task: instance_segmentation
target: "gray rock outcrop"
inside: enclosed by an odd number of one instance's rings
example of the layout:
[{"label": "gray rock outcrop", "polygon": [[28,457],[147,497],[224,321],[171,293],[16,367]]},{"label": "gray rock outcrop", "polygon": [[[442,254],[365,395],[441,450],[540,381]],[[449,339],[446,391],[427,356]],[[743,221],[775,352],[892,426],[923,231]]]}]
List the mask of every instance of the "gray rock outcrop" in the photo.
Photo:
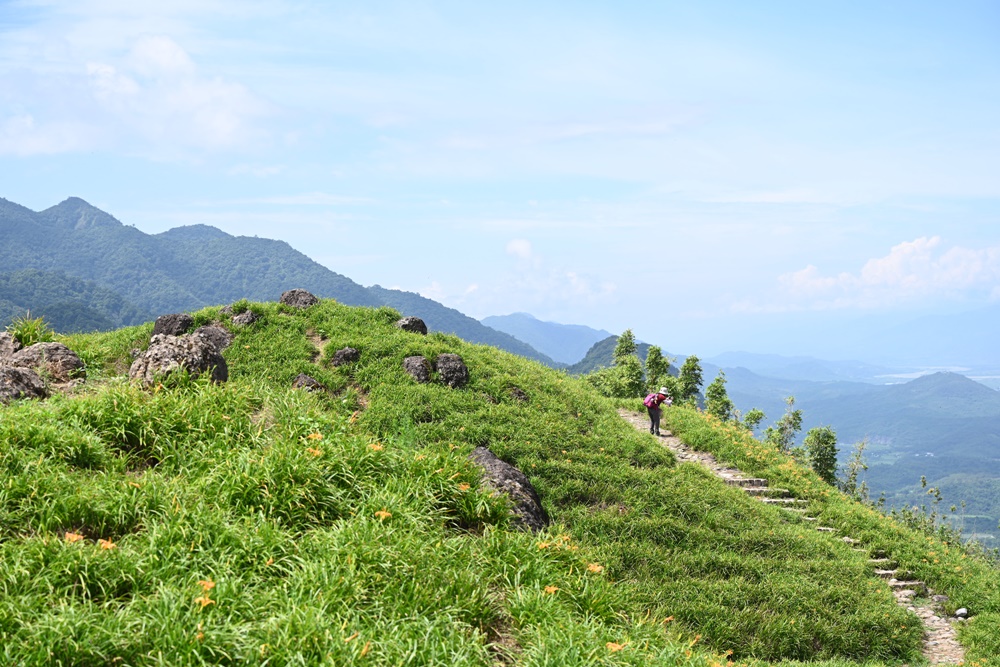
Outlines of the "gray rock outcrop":
[{"label": "gray rock outcrop", "polygon": [[360,353],[356,348],[346,347],[335,351],[331,364],[336,367],[357,362],[360,358]]},{"label": "gray rock outcrop", "polygon": [[261,318],[255,313],[248,309],[232,317],[231,320],[232,324],[236,326],[248,326],[259,320]]},{"label": "gray rock outcrop", "polygon": [[318,392],[325,391],[325,386],[315,379],[305,374],[300,373],[293,382],[292,387],[296,389],[301,389],[310,392]]},{"label": "gray rock outcrop", "polygon": [[86,374],[83,363],[79,356],[64,344],[55,342],[42,342],[23,348],[11,356],[8,363],[13,366],[32,369],[47,375],[55,382],[62,383],[85,378]]},{"label": "gray rock outcrop", "polygon": [[303,289],[294,289],[283,292],[280,298],[280,303],[293,307],[301,309],[307,308],[319,303],[319,299],[314,295]]},{"label": "gray rock outcrop", "polygon": [[48,394],[44,383],[40,376],[31,369],[19,367],[0,367],[0,403],[6,404],[12,401],[27,398],[45,398]]},{"label": "gray rock outcrop", "polygon": [[511,397],[520,402],[529,402],[529,396],[520,388],[516,386],[512,386],[509,391]]},{"label": "gray rock outcrop", "polygon": [[221,327],[213,325],[208,325],[197,328],[192,335],[199,335],[215,346],[220,353],[227,348],[231,343],[233,339],[233,335],[228,331]]},{"label": "gray rock outcrop", "polygon": [[215,382],[225,382],[228,378],[228,370],[225,360],[215,346],[204,337],[199,335],[190,334],[181,336],[158,335],[152,337],[149,348],[136,359],[131,366],[129,373],[130,378],[140,381],[145,386],[150,386],[182,368],[186,369],[191,377],[197,377],[206,372],[211,373],[211,379]]},{"label": "gray rock outcrop", "polygon": [[0,360],[11,357],[11,356],[22,348],[21,343],[13,335],[8,332],[0,332]]},{"label": "gray rock outcrop", "polygon": [[424,356],[412,356],[404,359],[403,364],[404,369],[413,379],[419,383],[426,383],[430,382],[432,370],[430,363]]},{"label": "gray rock outcrop", "polygon": [[503,494],[509,497],[513,504],[513,522],[519,528],[537,533],[548,525],[549,519],[541,505],[539,496],[526,476],[520,470],[498,458],[486,447],[477,447],[468,457],[483,470],[483,483],[496,494]]},{"label": "gray rock outcrop", "polygon": [[425,336],[428,332],[426,324],[421,318],[410,316],[402,318],[395,323],[396,327],[408,332],[417,333]]},{"label": "gray rock outcrop", "polygon": [[441,353],[436,360],[436,369],[442,381],[452,388],[459,388],[465,385],[469,379],[469,371],[460,355],[449,353]]},{"label": "gray rock outcrop", "polygon": [[177,313],[159,316],[155,321],[152,336],[161,335],[179,336],[187,332],[194,325],[194,320],[192,316],[186,313]]}]

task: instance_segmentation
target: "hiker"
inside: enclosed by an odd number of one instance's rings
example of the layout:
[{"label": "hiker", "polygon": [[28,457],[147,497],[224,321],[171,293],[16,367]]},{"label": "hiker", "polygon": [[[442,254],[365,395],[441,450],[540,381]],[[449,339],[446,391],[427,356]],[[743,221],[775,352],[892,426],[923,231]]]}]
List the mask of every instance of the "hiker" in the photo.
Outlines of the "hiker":
[{"label": "hiker", "polygon": [[660,405],[664,403],[668,406],[672,405],[672,400],[668,395],[666,387],[661,387],[659,392],[649,394],[643,402],[647,409],[650,419],[650,433],[660,436],[660,424],[661,410]]}]

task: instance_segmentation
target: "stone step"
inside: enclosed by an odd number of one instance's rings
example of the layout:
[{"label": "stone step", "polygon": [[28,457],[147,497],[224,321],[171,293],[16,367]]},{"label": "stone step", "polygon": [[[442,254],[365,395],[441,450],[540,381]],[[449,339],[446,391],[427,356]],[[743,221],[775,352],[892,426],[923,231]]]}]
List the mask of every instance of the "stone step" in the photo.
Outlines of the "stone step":
[{"label": "stone step", "polygon": [[766,487],[768,484],[768,480],[761,478],[738,478],[735,477],[731,478],[724,478],[725,483],[735,486],[746,487]]},{"label": "stone step", "polygon": [[880,566],[888,566],[894,563],[893,559],[885,558],[873,558],[868,560],[869,564],[877,567]]},{"label": "stone step", "polygon": [[742,487],[742,490],[748,495],[756,497],[788,497],[789,491],[785,489],[766,487]]},{"label": "stone step", "polygon": [[780,498],[760,497],[759,499],[764,503],[782,506],[806,505],[809,501],[795,498]]},{"label": "stone step", "polygon": [[841,538],[843,542],[853,545],[854,544],[860,544],[860,541],[854,539],[850,537],[844,536],[846,537]]},{"label": "stone step", "polygon": [[829,527],[821,526],[817,526],[816,529],[817,531],[827,533],[835,533],[836,529]]},{"label": "stone step", "polygon": [[892,590],[900,592],[905,591],[909,591],[916,594],[922,591],[926,591],[926,585],[924,582],[916,580],[904,581],[893,579],[888,580],[888,584]]},{"label": "stone step", "polygon": [[876,569],[874,572],[877,577],[889,580],[893,579],[896,574],[897,574],[898,570],[892,569]]}]

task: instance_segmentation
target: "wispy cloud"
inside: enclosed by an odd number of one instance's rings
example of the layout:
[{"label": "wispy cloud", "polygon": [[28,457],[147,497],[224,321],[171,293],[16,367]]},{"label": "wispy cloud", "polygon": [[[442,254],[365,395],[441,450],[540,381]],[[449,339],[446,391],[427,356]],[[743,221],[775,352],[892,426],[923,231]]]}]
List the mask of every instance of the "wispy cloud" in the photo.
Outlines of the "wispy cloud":
[{"label": "wispy cloud", "polygon": [[911,305],[915,302],[945,298],[1000,298],[1000,246],[975,249],[958,246],[946,247],[940,236],[922,237],[893,246],[888,254],[868,260],[858,271],[824,274],[815,264],[777,277],[781,297],[768,303],[746,300],[734,305],[734,310],[742,312],[785,312],[804,309],[819,310],[854,308],[869,309]]}]

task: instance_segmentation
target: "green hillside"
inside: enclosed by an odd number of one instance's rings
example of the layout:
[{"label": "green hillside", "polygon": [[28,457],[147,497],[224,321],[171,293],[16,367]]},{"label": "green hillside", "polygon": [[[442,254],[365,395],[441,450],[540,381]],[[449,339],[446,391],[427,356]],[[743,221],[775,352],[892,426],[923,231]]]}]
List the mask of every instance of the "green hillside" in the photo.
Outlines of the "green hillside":
[{"label": "green hillside", "polygon": [[[145,391],[122,379],[132,348],[146,346],[152,325],[62,338],[87,361],[89,382],[45,401],[0,406],[0,665],[368,664],[379,665],[631,665],[820,664],[830,666],[920,664],[920,620],[895,602],[887,585],[873,576],[867,560],[878,549],[972,614],[961,635],[975,664],[1000,665],[1000,574],[985,561],[935,537],[912,531],[837,493],[775,451],[695,411],[672,408],[667,419],[686,441],[809,499],[824,523],[860,538],[871,552],[862,554],[791,514],[753,499],[692,464],[680,463],[654,438],[638,432],[584,383],[526,359],[444,334],[421,336],[394,328],[399,313],[388,308],[351,308],[328,300],[303,312],[272,303],[251,305],[263,318],[237,335],[225,353],[231,381],[221,385],[183,380]],[[467,454],[481,444],[525,471],[554,523],[540,534],[520,533],[509,524],[506,502],[485,492]],[[470,368],[470,384],[455,390],[439,381],[417,385],[401,368],[405,356],[459,353]],[[329,390],[316,395],[289,388],[302,371],[320,380]],[[334,368],[329,359],[344,345],[360,349],[360,361]],[[196,325],[230,321],[216,306],[195,312]]]},{"label": "green hillside", "polygon": [[[75,197],[38,213],[0,198],[0,267],[7,271],[59,272],[94,283],[154,316],[246,299],[263,301],[274,300],[291,285],[349,305],[368,306],[391,305],[406,314],[423,318],[433,329],[462,336],[466,340],[488,344],[556,366],[555,362],[519,339],[487,327],[473,318],[419,295],[375,286],[367,288],[323,266],[279,240],[231,235],[208,225],[189,225],[155,235],[146,234]],[[83,321],[85,325],[60,330],[109,328],[98,317],[85,318],[78,301],[57,308],[45,302],[53,320]],[[38,312],[41,306],[25,298],[5,304],[0,296],[0,311],[16,312],[18,307]],[[133,324],[105,315],[114,325]]]}]

